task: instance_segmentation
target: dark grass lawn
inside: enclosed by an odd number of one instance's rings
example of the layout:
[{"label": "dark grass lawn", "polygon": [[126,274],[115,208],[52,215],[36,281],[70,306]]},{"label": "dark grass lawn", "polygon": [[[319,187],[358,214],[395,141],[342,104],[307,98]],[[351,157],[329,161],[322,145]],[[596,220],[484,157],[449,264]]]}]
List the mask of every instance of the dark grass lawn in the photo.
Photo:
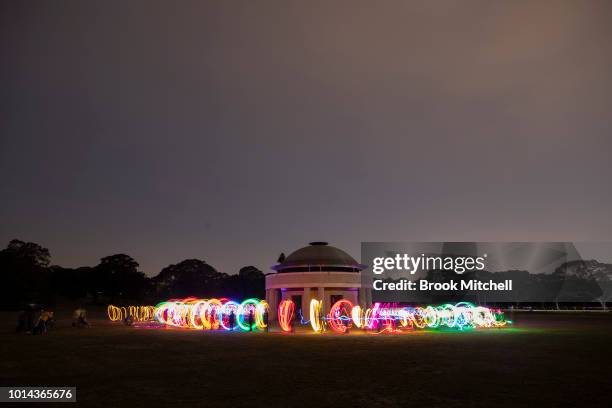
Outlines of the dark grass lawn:
[{"label": "dark grass lawn", "polygon": [[516,324],[513,328],[480,330],[465,332],[418,332],[405,335],[332,335],[260,333],[212,333],[182,330],[158,330],[131,328],[95,319],[91,329],[72,329],[65,320],[46,336],[15,335],[12,331],[12,316],[5,315],[0,341],[0,385],[77,385],[78,405],[100,407],[183,407],[260,406],[279,407],[302,406],[365,406],[530,407],[576,406],[607,407],[612,406],[612,314],[524,314],[514,316]]}]

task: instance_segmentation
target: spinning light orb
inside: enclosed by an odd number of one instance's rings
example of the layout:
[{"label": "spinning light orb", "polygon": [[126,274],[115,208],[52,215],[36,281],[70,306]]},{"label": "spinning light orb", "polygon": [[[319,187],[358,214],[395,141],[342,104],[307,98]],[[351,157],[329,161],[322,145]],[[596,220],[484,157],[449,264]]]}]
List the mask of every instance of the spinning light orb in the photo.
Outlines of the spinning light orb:
[{"label": "spinning light orb", "polygon": [[[227,301],[222,306],[219,311],[219,321],[222,327],[226,330],[232,330],[236,328],[236,324],[238,320],[238,311],[241,305],[234,301]],[[232,313],[234,318],[233,327],[230,321]]]},{"label": "spinning light orb", "polygon": [[264,300],[262,300],[257,303],[256,308],[255,319],[255,323],[258,329],[263,330],[267,328],[269,323],[268,320],[269,308],[269,304]]},{"label": "spinning light orb", "polygon": [[353,304],[349,301],[345,299],[341,299],[332,306],[328,315],[328,324],[332,330],[338,333],[346,333],[348,329],[352,326],[352,309],[354,308]]},{"label": "spinning light orb", "polygon": [[358,305],[357,305],[352,308],[351,315],[353,323],[357,328],[360,328],[364,327],[364,319],[363,312],[360,306]]},{"label": "spinning light orb", "polygon": [[184,299],[172,299],[158,304],[151,313],[153,319],[163,325],[200,330],[231,330],[230,317],[234,313],[234,329],[249,330],[248,318],[250,313],[253,312],[253,328],[263,330],[266,326],[265,320],[267,319],[268,303],[255,299],[248,299],[240,304],[234,301],[224,298],[201,299],[195,298],[188,298]]},{"label": "spinning light orb", "polygon": [[323,328],[321,316],[322,308],[322,300],[312,299],[310,303],[310,322],[312,329],[316,332],[322,332]]},{"label": "spinning light orb", "polygon": [[107,315],[110,321],[123,321],[127,316],[131,317],[135,321],[140,322],[149,321],[153,320],[155,312],[155,308],[152,306],[120,306],[109,305],[107,308]]},{"label": "spinning light orb", "polygon": [[378,318],[380,306],[380,303],[375,303],[372,308],[367,308],[364,314],[364,324],[367,329],[374,329],[374,325],[379,323],[378,322]]},{"label": "spinning light orb", "polygon": [[292,331],[292,322],[295,315],[295,303],[291,300],[284,300],[279,303],[278,309],[278,321],[280,326],[283,331],[288,332]]},{"label": "spinning light orb", "polygon": [[[260,302],[256,299],[247,299],[240,304],[237,311],[237,320],[238,324],[241,329],[246,331],[250,330],[255,326],[256,312],[257,304]],[[249,326],[249,316],[252,315],[253,322],[251,326]]]}]

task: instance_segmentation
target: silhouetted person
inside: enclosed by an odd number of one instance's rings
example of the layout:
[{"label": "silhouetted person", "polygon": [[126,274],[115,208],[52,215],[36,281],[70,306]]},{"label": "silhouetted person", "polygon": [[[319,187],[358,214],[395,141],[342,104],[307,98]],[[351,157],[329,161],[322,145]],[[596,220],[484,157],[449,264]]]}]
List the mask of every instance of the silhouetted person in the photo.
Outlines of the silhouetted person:
[{"label": "silhouetted person", "polygon": [[26,311],[26,333],[31,334],[36,334],[36,330],[40,320],[41,314],[41,310],[39,305],[29,305]]},{"label": "silhouetted person", "polygon": [[233,310],[232,310],[229,316],[229,323],[230,331],[234,331],[233,330],[235,326],[236,320],[236,316]]},{"label": "silhouetted person", "polygon": [[48,330],[54,327],[55,321],[54,316],[54,312],[50,311],[44,311],[41,317],[45,321],[46,329]]},{"label": "silhouetted person", "polygon": [[72,322],[73,327],[90,327],[90,325],[86,318],[86,310],[81,307],[79,307],[74,311],[73,316],[73,324]]},{"label": "silhouetted person", "polygon": [[45,334],[47,331],[47,327],[48,313],[43,310],[38,317],[37,321],[32,331],[33,334]]},{"label": "silhouetted person", "polygon": [[254,315],[253,310],[250,310],[248,316],[249,331],[251,331],[253,330],[254,320]]},{"label": "silhouetted person", "polygon": [[29,327],[28,326],[30,318],[31,311],[27,310],[22,310],[24,311],[21,311],[18,317],[17,327],[16,328],[16,332],[20,333],[22,332],[26,332],[30,331]]},{"label": "silhouetted person", "polygon": [[123,323],[127,326],[131,326],[133,323],[133,317],[131,315],[127,315],[124,319]]},{"label": "silhouetted person", "polygon": [[268,332],[269,330],[269,315],[268,310],[265,310],[263,316],[263,322],[265,326],[265,331]]},{"label": "silhouetted person", "polygon": [[320,331],[323,332],[325,331],[325,321],[326,323],[324,316],[322,312],[319,312],[319,320],[321,328]]},{"label": "silhouetted person", "polygon": [[48,328],[52,327],[54,321],[52,312],[42,310],[38,305],[29,304],[19,315],[16,330],[18,333],[22,332],[36,334],[41,334],[46,332]]},{"label": "silhouetted person", "polygon": [[25,323],[24,327],[26,333],[30,334],[33,332],[34,328],[37,323],[40,316],[37,305],[31,304],[27,306],[25,313]]}]

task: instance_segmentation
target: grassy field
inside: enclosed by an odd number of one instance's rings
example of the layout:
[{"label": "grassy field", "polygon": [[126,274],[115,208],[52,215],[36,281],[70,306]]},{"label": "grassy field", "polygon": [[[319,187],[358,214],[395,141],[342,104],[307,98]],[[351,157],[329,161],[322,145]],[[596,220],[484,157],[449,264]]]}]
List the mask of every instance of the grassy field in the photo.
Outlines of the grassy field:
[{"label": "grassy field", "polygon": [[123,407],[323,406],[385,407],[389,406],[504,407],[528,406],[533,407],[574,406],[607,407],[611,405],[612,314],[540,314],[516,313],[514,328],[477,330],[466,332],[417,332],[404,335],[337,335],[201,332],[175,329],[161,330],[131,328],[94,318],[92,329],[74,329],[60,319],[58,326],[46,336],[16,335],[13,331],[13,315],[4,314],[0,341],[0,385],[77,385],[78,406]]}]

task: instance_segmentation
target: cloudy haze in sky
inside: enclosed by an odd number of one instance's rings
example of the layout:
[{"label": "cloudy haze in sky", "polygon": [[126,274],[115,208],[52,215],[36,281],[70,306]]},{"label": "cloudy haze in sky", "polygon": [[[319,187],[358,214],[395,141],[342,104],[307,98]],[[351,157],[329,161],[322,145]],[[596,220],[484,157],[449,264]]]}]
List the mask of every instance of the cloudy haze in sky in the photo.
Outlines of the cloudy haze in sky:
[{"label": "cloudy haze in sky", "polygon": [[552,241],[612,241],[612,46],[612,2],[602,1],[435,1],[233,1],[96,1],[57,1],[3,2],[0,8],[0,244],[15,238],[39,243],[50,248],[54,263],[66,266],[95,265],[101,257],[122,251],[134,257],[149,276],[185,258],[201,258],[223,272],[234,273],[242,266],[255,265],[267,273],[281,251],[287,253],[314,240],[326,240],[359,258],[360,241]]}]

